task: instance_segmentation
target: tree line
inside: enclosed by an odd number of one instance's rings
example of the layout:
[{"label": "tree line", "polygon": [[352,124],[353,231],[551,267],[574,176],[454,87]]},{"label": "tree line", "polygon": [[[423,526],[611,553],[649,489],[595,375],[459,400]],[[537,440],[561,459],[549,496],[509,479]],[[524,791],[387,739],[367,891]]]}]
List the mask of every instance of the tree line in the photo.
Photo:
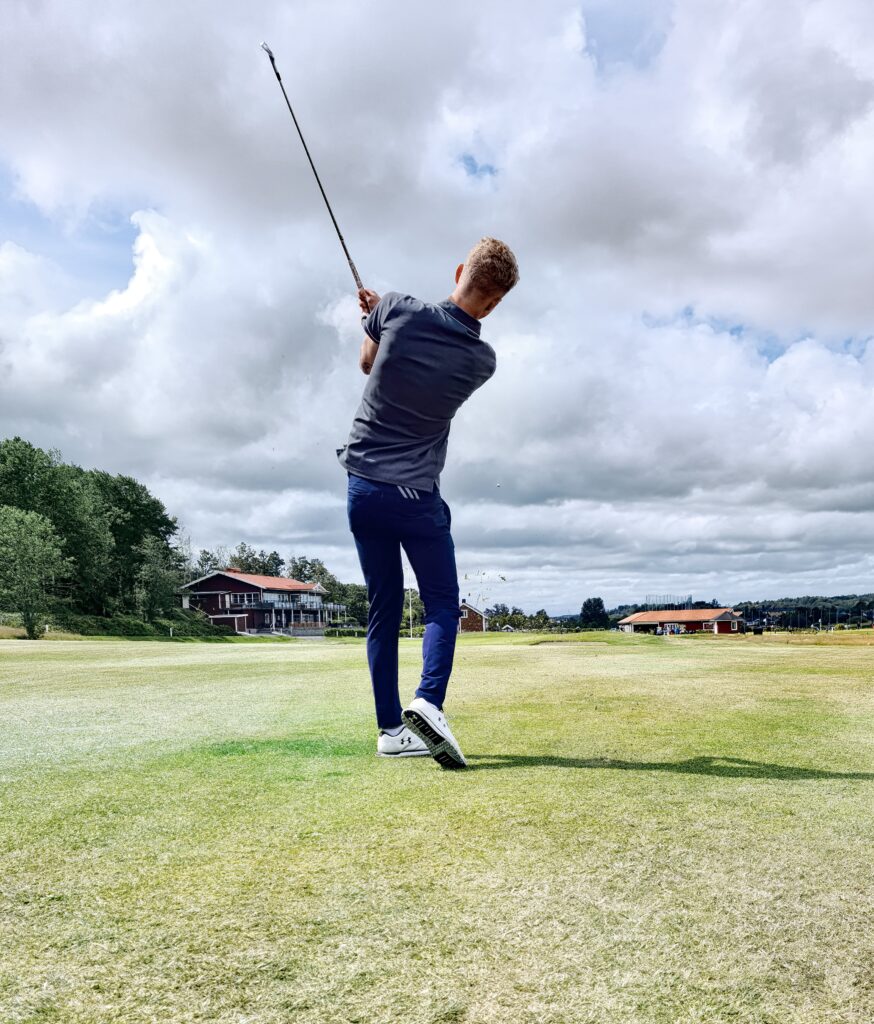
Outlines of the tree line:
[{"label": "tree line", "polygon": [[20,612],[29,636],[36,635],[47,612],[59,603],[76,612],[105,616],[133,611],[148,617],[172,606],[176,583],[183,569],[186,554],[175,541],[179,526],[160,501],[132,477],[64,464],[58,451],[45,451],[18,437],[0,442],[0,609]]},{"label": "tree line", "polygon": [[[826,629],[834,627],[855,627],[870,626],[874,621],[874,594],[854,594],[831,597],[810,596],[738,602],[731,607],[740,612],[748,626],[760,626],[766,629]],[[599,629],[615,627],[621,619],[640,611],[649,610],[646,604],[626,604],[607,610],[601,598],[587,598],[583,603],[578,623],[582,629]],[[715,598],[708,601],[695,601],[690,604],[691,609],[719,608],[727,606]],[[564,616],[566,621],[574,616]]]},{"label": "tree line", "polygon": [[874,594],[842,595],[832,597],[810,596],[778,599],[752,602],[747,600],[734,606],[742,613],[747,623],[765,628],[792,629],[821,629],[870,626],[874,620]]},{"label": "tree line", "polygon": [[541,609],[532,614],[527,614],[520,608],[502,603],[498,603],[486,610],[489,630],[502,630],[508,626],[515,630],[545,631],[552,625],[553,621],[545,610]]},{"label": "tree line", "polygon": [[[286,560],[276,551],[257,550],[243,541],[234,548],[201,549],[195,554],[180,532],[177,520],[147,488],[130,476],[85,469],[63,462],[59,451],[41,449],[17,436],[0,442],[0,611],[20,614],[28,636],[39,637],[47,618],[74,622],[72,617],[95,616],[110,620],[134,615],[149,623],[180,611],[179,587],[216,570],[230,568],[261,575],[290,577],[306,583],[320,583],[326,592],[325,600],[346,606],[347,616],[353,623],[366,624],[368,606],[365,586],[341,582],[320,559],[293,555]],[[421,625],[425,613],[417,591],[412,592],[412,624]],[[409,601],[405,601],[403,628],[409,628]]]},{"label": "tree line", "polygon": [[[341,582],[320,559],[295,554],[284,560],[277,551],[258,550],[242,541],[234,548],[201,549],[196,555],[161,501],[133,477],[65,464],[58,451],[41,449],[18,437],[0,441],[0,612],[18,612],[29,636],[38,636],[47,616],[60,610],[84,616],[137,616],[149,623],[178,610],[178,591],[183,584],[215,570],[229,568],[262,575],[291,577],[302,582],[322,584],[329,602],[345,605],[350,621],[364,625],[367,619],[366,588],[360,584]],[[740,603],[736,607],[750,624],[781,628],[826,628],[837,625],[870,625],[874,619],[874,594],[808,597]],[[607,629],[645,605],[623,605],[608,611],[599,596],[585,599],[579,615],[551,618],[543,608],[530,615],[518,607],[499,603],[486,610],[490,629],[546,630],[556,628]],[[425,612],[416,590],[412,592],[412,625],[422,624]],[[410,626],[409,601],[405,601],[402,629]],[[720,607],[715,600],[694,602],[694,608]]]}]

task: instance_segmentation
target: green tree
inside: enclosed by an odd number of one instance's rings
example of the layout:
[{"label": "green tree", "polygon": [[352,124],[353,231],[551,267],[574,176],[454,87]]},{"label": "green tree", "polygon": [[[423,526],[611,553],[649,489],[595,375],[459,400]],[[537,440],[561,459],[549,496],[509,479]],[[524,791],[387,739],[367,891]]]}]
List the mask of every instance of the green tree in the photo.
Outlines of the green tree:
[{"label": "green tree", "polygon": [[231,554],[228,565],[241,571],[260,575],[281,576],[285,563],[276,550],[269,553],[264,550],[257,551],[245,542],[241,542]]},{"label": "green tree", "polygon": [[64,557],[60,540],[51,523],[45,516],[10,506],[0,506],[0,599],[8,608],[21,614],[27,635],[31,639],[37,639],[41,634],[40,626],[51,604],[52,590],[58,578],[70,572],[72,562]]},{"label": "green tree", "polygon": [[176,519],[168,515],[163,504],[135,479],[122,475],[113,476],[102,471],[88,471],[101,497],[114,543],[110,576],[112,596],[119,608],[133,610],[138,604],[138,576],[144,555],[143,544],[147,537],[154,536],[168,545],[177,531]]},{"label": "green tree", "polygon": [[182,573],[184,584],[197,578],[194,552],[191,545],[190,534],[177,532],[173,545],[173,549]]},{"label": "green tree", "polygon": [[309,583],[318,583],[326,590],[327,600],[342,602],[343,585],[338,580],[327,568],[321,559],[310,559],[306,557],[292,555],[287,561],[287,572],[289,577],[300,582]]},{"label": "green tree", "polygon": [[610,620],[602,598],[598,597],[590,597],[583,602],[580,615],[580,626],[584,629],[605,629],[609,627]]},{"label": "green tree", "polygon": [[525,629],[527,626],[528,618],[522,609],[513,605],[507,617],[507,623],[515,629]]},{"label": "green tree", "polygon": [[237,569],[243,572],[253,573],[257,572],[258,564],[258,556],[256,550],[251,546],[241,541],[232,552],[228,563],[228,567]]},{"label": "green tree", "polygon": [[272,551],[266,554],[263,550],[258,553],[261,560],[263,574],[277,576],[282,575],[285,564],[278,552]]},{"label": "green tree", "polygon": [[509,607],[504,603],[497,602],[493,607],[486,609],[489,630],[500,631],[508,622],[510,611]]},{"label": "green tree", "polygon": [[177,596],[179,588],[184,581],[184,569],[182,555],[155,535],[146,537],[137,550],[137,554],[140,562],[136,578],[136,593],[138,609],[145,619],[151,621],[174,608],[177,604]]},{"label": "green tree", "polygon": [[51,517],[56,529],[64,542],[64,549],[73,561],[71,596],[74,604],[84,612],[107,614],[111,609],[110,591],[112,578],[115,543],[110,526],[110,518],[91,473],[75,466],[61,465],[57,469],[58,497],[56,509]]},{"label": "green tree", "polygon": [[231,556],[227,548],[222,545],[213,550],[201,549],[195,562],[195,578],[203,577],[213,572],[227,569],[230,565]]},{"label": "green tree", "polygon": [[543,631],[549,627],[551,620],[545,609],[541,609],[529,617],[528,628],[539,631]]},{"label": "green tree", "polygon": [[[424,605],[417,589],[412,589],[412,617],[413,627],[424,624]],[[407,589],[404,596],[404,605],[402,618],[401,629],[408,632],[410,627],[410,591]]]},{"label": "green tree", "polygon": [[[0,441],[0,504],[31,511],[50,508],[56,468],[60,465],[60,453],[54,450],[45,452],[19,437]],[[48,518],[47,511],[40,512]]]},{"label": "green tree", "polygon": [[334,600],[345,605],[348,618],[362,626],[367,624],[369,606],[367,596],[366,587],[360,584],[351,583],[347,584],[339,584],[338,595]]},{"label": "green tree", "polygon": [[62,464],[59,452],[42,450],[18,437],[0,442],[0,504],[39,513],[51,522],[66,554],[71,559],[68,580],[59,581],[77,607],[86,612],[106,612],[114,543],[104,503],[91,474],[77,467]]}]

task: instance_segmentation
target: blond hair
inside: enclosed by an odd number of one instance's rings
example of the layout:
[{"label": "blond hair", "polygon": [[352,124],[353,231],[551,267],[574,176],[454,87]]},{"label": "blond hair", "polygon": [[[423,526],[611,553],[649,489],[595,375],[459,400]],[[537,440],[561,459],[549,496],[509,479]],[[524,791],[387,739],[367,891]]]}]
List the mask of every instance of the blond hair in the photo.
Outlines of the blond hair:
[{"label": "blond hair", "polygon": [[487,295],[498,294],[503,295],[511,290],[519,281],[519,272],[516,259],[512,251],[503,241],[490,237],[484,237],[472,248],[465,262],[466,275],[470,286],[477,291]]}]

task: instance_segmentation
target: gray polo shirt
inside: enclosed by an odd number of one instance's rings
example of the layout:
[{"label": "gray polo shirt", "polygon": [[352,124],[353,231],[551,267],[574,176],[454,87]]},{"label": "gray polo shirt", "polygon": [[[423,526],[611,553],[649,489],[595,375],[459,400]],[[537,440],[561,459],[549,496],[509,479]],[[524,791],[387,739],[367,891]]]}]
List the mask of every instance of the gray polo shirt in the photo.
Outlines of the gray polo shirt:
[{"label": "gray polo shirt", "polygon": [[460,406],[493,375],[497,363],[494,349],[480,338],[480,322],[449,300],[433,304],[397,292],[387,292],[363,324],[367,334],[380,348],[356,413],[347,445],[338,451],[339,461],[349,472],[372,480],[403,485],[430,492],[437,483],[445,462],[451,421]]}]

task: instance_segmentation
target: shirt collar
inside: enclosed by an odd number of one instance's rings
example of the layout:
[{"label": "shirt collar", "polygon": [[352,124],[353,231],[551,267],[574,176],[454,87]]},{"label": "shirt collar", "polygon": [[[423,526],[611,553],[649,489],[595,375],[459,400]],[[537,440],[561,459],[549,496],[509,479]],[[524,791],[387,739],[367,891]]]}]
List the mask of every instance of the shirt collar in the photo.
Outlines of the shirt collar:
[{"label": "shirt collar", "polygon": [[448,298],[437,305],[474,333],[478,337],[480,336],[481,322],[474,317],[462,309]]}]

